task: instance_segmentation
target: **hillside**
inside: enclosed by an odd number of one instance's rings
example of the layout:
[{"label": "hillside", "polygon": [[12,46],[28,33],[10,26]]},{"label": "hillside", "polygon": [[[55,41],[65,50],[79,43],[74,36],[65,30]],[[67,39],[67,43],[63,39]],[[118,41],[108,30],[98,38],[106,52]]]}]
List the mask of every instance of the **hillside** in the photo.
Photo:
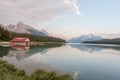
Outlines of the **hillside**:
[{"label": "hillside", "polygon": [[120,38],[117,38],[113,39],[106,39],[93,41],[88,41],[82,43],[86,43],[99,44],[120,44]]},{"label": "hillside", "polygon": [[11,32],[7,30],[0,26],[0,41],[9,41],[13,39],[15,37],[28,37],[31,41],[44,42],[67,42],[64,40],[59,38],[48,36],[41,36],[24,33],[21,33]]}]

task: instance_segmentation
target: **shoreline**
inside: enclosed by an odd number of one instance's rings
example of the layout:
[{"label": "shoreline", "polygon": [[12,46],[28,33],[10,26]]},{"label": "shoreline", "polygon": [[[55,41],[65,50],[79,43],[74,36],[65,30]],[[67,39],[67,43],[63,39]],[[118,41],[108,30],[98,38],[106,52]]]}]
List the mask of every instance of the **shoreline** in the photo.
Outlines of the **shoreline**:
[{"label": "shoreline", "polygon": [[[52,44],[67,44],[63,42],[30,42],[30,46],[39,45]],[[0,46],[10,46],[9,43],[11,42],[2,41],[4,42],[0,42]]]},{"label": "shoreline", "polygon": [[[64,42],[30,42],[30,46],[44,45],[55,44],[64,44],[62,45],[67,44]],[[115,46],[120,46],[120,44],[115,44],[111,43],[107,44],[109,43],[90,43],[85,42],[81,43],[68,43],[69,44],[84,44],[88,45],[86,44],[91,45],[103,45],[112,46],[110,45]],[[4,41],[2,42],[0,42],[0,46],[9,47],[10,46],[9,43],[11,42]]]}]

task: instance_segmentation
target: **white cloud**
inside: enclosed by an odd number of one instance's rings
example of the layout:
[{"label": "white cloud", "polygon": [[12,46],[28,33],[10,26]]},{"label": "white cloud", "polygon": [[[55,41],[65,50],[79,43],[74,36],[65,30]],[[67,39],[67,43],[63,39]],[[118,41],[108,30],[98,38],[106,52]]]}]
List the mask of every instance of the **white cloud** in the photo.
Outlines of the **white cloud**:
[{"label": "white cloud", "polygon": [[19,21],[30,22],[40,22],[49,20],[54,18],[58,16],[69,14],[69,13],[74,12],[79,15],[80,15],[80,13],[79,8],[77,4],[77,0],[4,0],[0,1],[0,18],[3,18],[1,19],[0,19],[0,23],[15,23]]},{"label": "white cloud", "polygon": [[77,0],[64,0],[65,3],[71,5],[72,5],[73,9],[76,13],[77,15],[81,15],[77,2]]}]

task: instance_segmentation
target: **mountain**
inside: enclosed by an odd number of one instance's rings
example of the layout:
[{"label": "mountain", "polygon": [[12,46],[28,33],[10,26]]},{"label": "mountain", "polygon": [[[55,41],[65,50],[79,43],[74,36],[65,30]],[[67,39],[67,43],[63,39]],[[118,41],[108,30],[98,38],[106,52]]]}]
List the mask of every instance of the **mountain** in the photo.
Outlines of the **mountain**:
[{"label": "mountain", "polygon": [[50,34],[44,29],[42,29],[41,32],[42,32],[49,36]]},{"label": "mountain", "polygon": [[104,39],[103,38],[99,36],[95,36],[94,34],[91,34],[87,35],[83,35],[79,37],[73,38],[67,41],[73,43],[77,43],[89,41],[100,40]]},{"label": "mountain", "polygon": [[[56,42],[59,43],[57,42],[62,43],[66,43],[66,41],[60,38],[49,36],[41,36],[35,35],[24,33],[18,33],[9,31],[4,28],[3,25],[0,25],[0,41],[9,41],[16,37],[25,37],[29,38],[31,42]],[[37,43],[38,44],[40,43]],[[35,44],[36,44],[36,43],[35,43]]]},{"label": "mountain", "polygon": [[98,44],[120,44],[120,38],[115,38],[113,39],[106,39],[93,41],[87,41],[83,43],[85,43]]},{"label": "mountain", "polygon": [[35,35],[44,36],[48,36],[50,34],[48,32],[44,30],[43,32],[43,30],[41,31],[40,31],[36,29],[31,26],[25,24],[21,22],[19,22],[19,23],[15,25],[11,24],[10,24],[4,27],[9,31],[20,33],[26,33]]}]

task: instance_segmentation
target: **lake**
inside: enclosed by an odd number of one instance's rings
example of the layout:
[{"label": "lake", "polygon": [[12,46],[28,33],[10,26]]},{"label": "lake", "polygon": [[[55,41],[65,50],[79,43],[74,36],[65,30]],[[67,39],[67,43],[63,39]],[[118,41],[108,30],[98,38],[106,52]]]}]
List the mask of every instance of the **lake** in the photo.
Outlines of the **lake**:
[{"label": "lake", "polygon": [[61,73],[64,73],[77,74],[77,80],[120,80],[120,46],[114,45],[100,45],[82,44],[71,44],[57,45],[53,44],[55,45],[48,45],[32,46],[27,50],[17,50],[7,47],[0,47],[0,56],[1,56],[3,60],[5,60],[14,65],[15,65],[16,68],[25,70],[25,71],[27,75],[31,75],[36,69],[41,68],[47,69],[50,70],[55,70]]}]

